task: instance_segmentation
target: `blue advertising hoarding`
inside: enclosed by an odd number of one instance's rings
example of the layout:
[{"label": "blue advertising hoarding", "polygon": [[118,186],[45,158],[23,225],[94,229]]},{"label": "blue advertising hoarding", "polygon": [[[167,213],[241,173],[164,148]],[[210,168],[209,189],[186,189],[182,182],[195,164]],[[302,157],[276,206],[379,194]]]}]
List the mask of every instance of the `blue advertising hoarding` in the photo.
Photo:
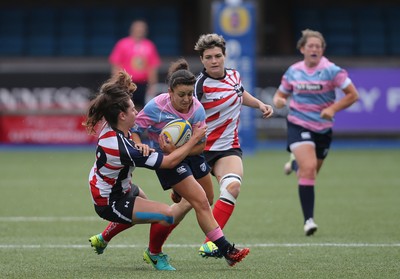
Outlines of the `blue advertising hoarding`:
[{"label": "blue advertising hoarding", "polygon": [[[226,42],[226,59],[225,63],[226,67],[238,70],[241,76],[242,83],[246,91],[253,94],[255,87],[255,48],[256,50],[255,41],[256,34],[255,25],[255,5],[251,2],[242,3],[241,1],[234,1],[235,3],[229,3],[233,1],[225,2],[213,2],[213,26],[216,33],[223,36]],[[240,118],[239,133],[241,147],[249,151],[254,151],[256,144],[256,127],[254,119],[255,110],[243,105]]]}]

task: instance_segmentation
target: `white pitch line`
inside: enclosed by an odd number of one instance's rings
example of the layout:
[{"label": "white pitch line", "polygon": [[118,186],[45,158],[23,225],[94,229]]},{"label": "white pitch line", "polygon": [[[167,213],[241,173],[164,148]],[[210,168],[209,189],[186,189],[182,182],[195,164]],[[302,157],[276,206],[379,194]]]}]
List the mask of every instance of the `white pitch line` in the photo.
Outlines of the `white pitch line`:
[{"label": "white pitch line", "polygon": [[49,217],[41,216],[43,217],[35,216],[30,217],[24,216],[17,216],[13,217],[0,217],[0,222],[80,222],[97,221],[101,221],[101,218],[97,216],[83,216],[79,217],[73,216],[66,216],[62,217],[48,216]]},{"label": "white pitch line", "polygon": [[[377,247],[400,247],[400,243],[262,243],[258,244],[243,244],[237,246],[254,247],[279,247],[283,248],[290,247],[288,248],[295,247],[339,247],[354,248]],[[30,245],[0,244],[0,249],[90,249],[90,245],[78,245],[74,244],[68,245],[67,244],[63,245],[39,244],[35,245],[35,244]],[[108,248],[115,249],[147,248],[147,245],[124,245],[118,244],[116,245],[109,245]],[[198,247],[199,244],[167,244],[163,247],[184,248],[189,248]]]},{"label": "white pitch line", "polygon": [[[261,243],[257,244],[243,244],[239,246],[252,247],[323,247],[351,247],[355,248],[360,247],[400,247],[400,243]],[[60,217],[50,216],[46,217],[42,216],[34,216],[30,217],[24,216],[16,216],[0,217],[0,222],[77,222],[100,221],[101,219],[96,216],[83,216],[79,217],[75,216],[68,216]],[[90,245],[72,245],[67,244],[63,245],[37,244],[28,245],[0,244],[0,249],[87,249]],[[131,248],[145,248],[148,246],[142,245],[109,245],[110,248],[124,249]],[[198,244],[167,244],[163,247],[180,247],[185,248],[198,247]]]}]

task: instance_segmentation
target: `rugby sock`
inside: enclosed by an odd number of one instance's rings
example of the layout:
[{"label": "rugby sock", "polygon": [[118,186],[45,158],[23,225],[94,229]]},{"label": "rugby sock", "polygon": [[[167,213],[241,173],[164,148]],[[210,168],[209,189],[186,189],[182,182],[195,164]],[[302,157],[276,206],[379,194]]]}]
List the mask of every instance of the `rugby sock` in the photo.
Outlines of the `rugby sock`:
[{"label": "rugby sock", "polygon": [[162,247],[168,237],[172,231],[178,224],[174,224],[169,226],[165,226],[158,223],[152,223],[150,228],[149,245],[149,250],[151,254],[158,254],[162,252]]},{"label": "rugby sock", "polygon": [[105,241],[108,242],[115,236],[121,232],[133,226],[132,224],[124,224],[120,223],[110,222],[106,228],[102,233],[102,236]]},{"label": "rugby sock", "polygon": [[217,227],[217,228],[206,234],[207,238],[211,240],[218,248],[220,253],[225,256],[227,253],[227,251],[232,245],[226,240],[220,227]]},{"label": "rugby sock", "polygon": [[[220,199],[218,199],[214,206],[213,211],[213,215],[214,217],[221,229],[223,229],[234,211],[235,205],[230,203],[225,202]],[[204,242],[205,243],[210,240],[207,236]]]},{"label": "rugby sock", "polygon": [[314,206],[315,198],[314,189],[314,185],[315,181],[313,180],[307,179],[307,181],[304,181],[304,179],[299,179],[301,180],[298,188],[300,201],[303,213],[304,219],[305,221],[309,219],[309,218],[313,218]]}]

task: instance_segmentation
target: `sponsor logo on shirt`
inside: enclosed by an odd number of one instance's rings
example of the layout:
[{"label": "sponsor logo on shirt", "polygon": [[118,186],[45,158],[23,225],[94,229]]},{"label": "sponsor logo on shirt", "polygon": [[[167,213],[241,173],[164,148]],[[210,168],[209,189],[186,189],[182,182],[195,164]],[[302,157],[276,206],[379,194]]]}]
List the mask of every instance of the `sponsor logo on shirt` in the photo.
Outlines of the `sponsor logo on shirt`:
[{"label": "sponsor logo on shirt", "polygon": [[235,84],[234,87],[235,92],[237,93],[240,98],[243,94],[242,89],[241,91],[241,86],[239,84]]},{"label": "sponsor logo on shirt", "polygon": [[296,86],[297,90],[301,91],[305,90],[310,91],[318,91],[322,90],[323,86],[320,84],[297,84]]},{"label": "sponsor logo on shirt", "polygon": [[170,114],[166,114],[165,117],[167,119],[175,119],[176,117],[175,116]]}]

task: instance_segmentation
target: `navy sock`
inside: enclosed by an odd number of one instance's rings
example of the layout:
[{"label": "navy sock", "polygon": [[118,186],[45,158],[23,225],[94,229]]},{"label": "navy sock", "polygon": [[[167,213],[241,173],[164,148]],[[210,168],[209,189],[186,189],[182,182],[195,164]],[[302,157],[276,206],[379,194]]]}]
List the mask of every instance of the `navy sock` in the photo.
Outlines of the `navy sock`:
[{"label": "navy sock", "polygon": [[226,240],[224,236],[223,236],[218,239],[214,241],[213,240],[214,244],[218,247],[220,253],[224,256],[226,255],[228,250],[231,246],[231,244]]},{"label": "navy sock", "polygon": [[312,186],[306,185],[308,186],[299,185],[298,190],[299,188],[299,196],[304,218],[305,221],[309,219],[309,218],[313,218],[314,205],[315,197],[314,190],[314,186]]}]

